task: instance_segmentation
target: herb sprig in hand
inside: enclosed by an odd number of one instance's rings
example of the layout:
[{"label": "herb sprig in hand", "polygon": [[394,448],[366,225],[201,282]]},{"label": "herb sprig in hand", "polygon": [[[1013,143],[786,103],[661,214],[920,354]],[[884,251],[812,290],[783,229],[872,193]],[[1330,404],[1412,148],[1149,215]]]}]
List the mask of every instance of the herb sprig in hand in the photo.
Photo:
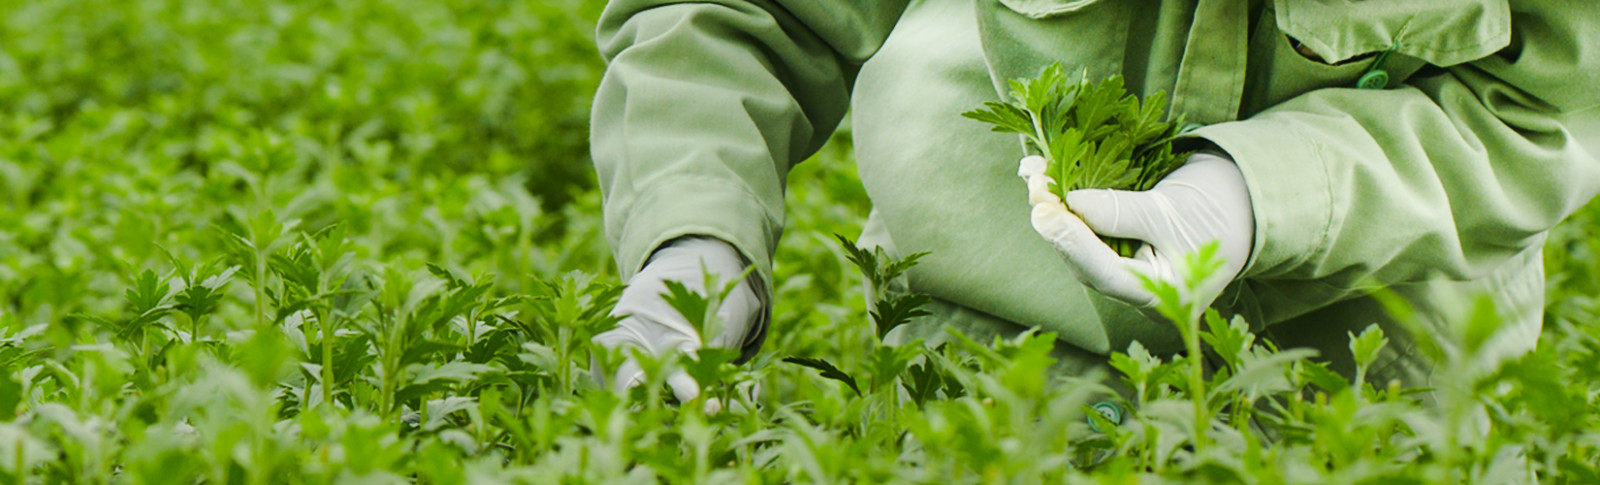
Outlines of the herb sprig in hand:
[{"label": "herb sprig in hand", "polygon": [[[1077,82],[1069,81],[1058,62],[1048,67],[1034,80],[1011,80],[1009,98],[1006,102],[987,102],[983,108],[961,113],[965,117],[993,124],[993,131],[1023,135],[1025,149],[1045,157],[1047,165],[1045,174],[1054,182],[1051,192],[1065,201],[1067,192],[1080,189],[1148,190],[1187,160],[1188,152],[1173,153],[1171,141],[1177,133],[1178,123],[1162,121],[1166,95],[1158,90],[1142,103],[1126,91],[1121,76],[1111,76],[1096,84],[1088,81],[1083,74]],[[1113,238],[1102,238],[1121,255],[1130,258],[1140,246],[1138,241]]]}]

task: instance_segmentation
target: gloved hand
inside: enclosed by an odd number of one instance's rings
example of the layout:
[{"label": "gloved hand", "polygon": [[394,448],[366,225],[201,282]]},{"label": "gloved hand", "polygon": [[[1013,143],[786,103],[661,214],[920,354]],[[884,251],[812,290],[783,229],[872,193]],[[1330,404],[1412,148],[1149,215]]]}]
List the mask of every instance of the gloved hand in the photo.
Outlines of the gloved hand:
[{"label": "gloved hand", "polygon": [[[671,351],[691,353],[701,348],[702,340],[695,328],[660,296],[667,291],[664,281],[679,281],[691,290],[706,294],[705,274],[712,274],[721,285],[743,276],[746,265],[734,247],[718,239],[706,237],[685,237],[673,241],[654,252],[641,271],[631,278],[611,314],[625,317],[612,329],[595,336],[592,341],[608,348],[633,346],[658,356]],[[760,335],[760,328],[765,325],[761,301],[752,287],[752,277],[742,281],[724,300],[716,313],[722,322],[722,334],[705,342],[709,346],[739,348]],[[613,375],[607,376],[599,368],[597,378],[609,380],[614,389],[627,389],[644,382],[645,377],[639,364],[629,356]],[[678,371],[665,380],[681,403],[698,398],[699,386],[686,372]]]},{"label": "gloved hand", "polygon": [[[1067,193],[1066,206],[1048,189],[1052,180],[1044,174],[1045,160],[1035,155],[1022,159],[1019,172],[1029,187],[1032,226],[1061,252],[1080,282],[1104,294],[1145,310],[1155,306],[1156,296],[1145,288],[1136,273],[1184,288],[1177,266],[1185,255],[1212,241],[1219,241],[1219,254],[1225,261],[1219,277],[1215,275],[1188,297],[1201,307],[1208,306],[1241,271],[1252,249],[1254,230],[1252,206],[1241,171],[1225,153],[1207,150],[1192,154],[1186,164],[1174,171],[1150,190],[1141,192],[1110,190],[1077,190]],[[1133,258],[1122,258],[1095,235],[1142,240],[1146,242]]]}]

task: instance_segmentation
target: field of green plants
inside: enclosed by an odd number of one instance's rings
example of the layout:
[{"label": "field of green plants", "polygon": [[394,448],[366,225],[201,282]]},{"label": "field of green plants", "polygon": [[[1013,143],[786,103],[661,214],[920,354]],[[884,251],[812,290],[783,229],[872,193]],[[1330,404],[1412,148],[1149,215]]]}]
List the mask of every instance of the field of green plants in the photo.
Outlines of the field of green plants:
[{"label": "field of green plants", "polygon": [[[1479,305],[1449,333],[1425,335],[1420,347],[1443,364],[1428,404],[1413,390],[1338,376],[1303,351],[1272,348],[1247,333],[1245,322],[1208,318],[1166,299],[1186,342],[1224,364],[1210,373],[1185,355],[1152,355],[1137,346],[1112,357],[1115,375],[1069,378],[1050,374],[1051,335],[977,342],[957,336],[941,347],[882,345],[881,334],[914,314],[915,297],[863,294],[910,263],[860,251],[833,235],[857,235],[870,204],[855,178],[848,129],[790,177],[788,229],[777,258],[774,325],[761,355],[739,366],[727,351],[643,361],[653,381],[624,394],[603,389],[590,376],[591,363],[614,364],[626,356],[592,347],[588,339],[616,322],[606,315],[621,288],[603,234],[586,133],[590,98],[603,67],[589,37],[601,3],[578,0],[488,1],[25,0],[0,3],[0,483],[1021,483],[1600,483],[1600,233],[1600,207],[1587,208],[1552,233],[1547,246],[1548,308],[1539,350],[1503,365],[1489,365],[1477,354],[1498,328],[1492,309]],[[660,377],[684,368],[706,387],[696,402],[675,403]],[[1110,396],[1098,377],[1124,381],[1133,394],[1112,399],[1127,414],[1115,423],[1090,408]],[[1351,348],[1363,366],[1387,340],[1375,331],[1352,337]],[[692,317],[702,296],[677,302]]]}]

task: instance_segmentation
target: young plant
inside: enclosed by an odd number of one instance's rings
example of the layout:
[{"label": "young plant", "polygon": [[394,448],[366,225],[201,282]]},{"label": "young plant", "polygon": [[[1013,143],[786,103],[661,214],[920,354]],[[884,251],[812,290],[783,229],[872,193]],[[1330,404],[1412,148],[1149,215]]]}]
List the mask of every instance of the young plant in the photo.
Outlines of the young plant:
[{"label": "young plant", "polygon": [[162,248],[177,270],[177,277],[183,282],[183,289],[174,294],[175,308],[188,317],[190,325],[189,339],[190,343],[199,343],[204,329],[205,318],[216,311],[225,295],[224,289],[241,266],[236,265],[223,268],[223,259],[216,259],[191,269],[187,264]]},{"label": "young plant", "polygon": [[[995,132],[1021,134],[1026,150],[1044,157],[1047,163],[1046,174],[1054,183],[1051,191],[1065,202],[1067,192],[1082,189],[1148,190],[1187,160],[1188,152],[1173,153],[1172,142],[1180,123],[1162,121],[1165,104],[1165,92],[1157,91],[1142,102],[1125,91],[1121,76],[1112,76],[1093,84],[1083,75],[1075,82],[1069,80],[1059,63],[1045,68],[1038,78],[1011,80],[1009,98],[1002,102],[988,102],[981,108],[961,113],[964,117],[992,124]],[[1138,241],[1104,238],[1122,256],[1132,256],[1139,246]]]},{"label": "young plant", "polygon": [[1207,308],[1195,304],[1185,293],[1191,293],[1202,286],[1207,278],[1213,277],[1222,264],[1221,258],[1217,256],[1217,244],[1213,242],[1186,256],[1181,271],[1183,275],[1181,288],[1165,281],[1139,275],[1146,288],[1159,298],[1155,308],[1163,317],[1176,326],[1185,344],[1187,368],[1186,391],[1191,400],[1193,412],[1190,440],[1196,455],[1204,456],[1208,444],[1207,432],[1211,425],[1211,413],[1208,405],[1207,382],[1203,367],[1201,318]]},{"label": "young plant", "polygon": [[875,327],[877,337],[881,340],[894,328],[918,317],[931,314],[920,308],[931,302],[931,296],[924,294],[908,292],[892,296],[889,290],[896,280],[929,253],[925,252],[914,253],[898,259],[888,254],[880,246],[869,250],[858,246],[855,242],[844,236],[835,234],[836,238],[847,253],[847,257],[862,273],[873,293],[868,299],[869,305],[868,310]]},{"label": "young plant", "polygon": [[[856,378],[825,360],[797,356],[785,358],[785,362],[820,371],[822,377],[844,383],[860,398],[868,394],[884,396],[891,424],[898,421],[901,394],[894,384],[904,389],[919,407],[939,390],[942,373],[925,363],[918,364],[914,372],[912,365],[916,358],[925,354],[920,341],[898,346],[882,345],[882,341],[894,328],[931,313],[921,307],[931,302],[933,297],[925,294],[906,292],[895,296],[890,290],[892,284],[929,252],[917,252],[898,259],[879,247],[867,250],[845,236],[834,234],[850,261],[860,270],[870,289],[867,308],[879,343],[868,358],[870,375],[868,393],[863,394]],[[892,392],[879,393],[886,388]]]},{"label": "young plant", "polygon": [[732,365],[739,360],[741,350],[737,348],[721,348],[710,344],[723,332],[724,324],[718,312],[726,298],[754,271],[754,267],[749,267],[741,274],[724,282],[715,274],[702,268],[704,278],[702,282],[703,293],[679,281],[665,281],[666,290],[660,297],[694,328],[700,339],[700,348],[689,354],[676,363],[701,386],[700,400],[707,401],[714,398],[711,394],[715,391],[717,398],[726,398],[726,387],[718,385],[732,376],[738,370]]}]

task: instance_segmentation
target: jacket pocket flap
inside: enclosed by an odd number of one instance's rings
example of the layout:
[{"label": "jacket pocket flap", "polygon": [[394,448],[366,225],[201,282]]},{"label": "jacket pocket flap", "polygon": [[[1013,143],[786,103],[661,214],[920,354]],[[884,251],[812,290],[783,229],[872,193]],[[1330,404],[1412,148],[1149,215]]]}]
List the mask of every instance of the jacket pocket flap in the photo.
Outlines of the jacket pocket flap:
[{"label": "jacket pocket flap", "polygon": [[1330,63],[1339,63],[1360,55],[1386,51],[1393,45],[1397,53],[1420,59],[1432,65],[1447,66],[1467,62],[1485,57],[1508,45],[1510,40],[1510,15],[1507,0],[1455,0],[1445,1],[1377,0],[1345,2],[1312,2],[1297,0],[1274,0],[1278,29],[1298,40]]}]

